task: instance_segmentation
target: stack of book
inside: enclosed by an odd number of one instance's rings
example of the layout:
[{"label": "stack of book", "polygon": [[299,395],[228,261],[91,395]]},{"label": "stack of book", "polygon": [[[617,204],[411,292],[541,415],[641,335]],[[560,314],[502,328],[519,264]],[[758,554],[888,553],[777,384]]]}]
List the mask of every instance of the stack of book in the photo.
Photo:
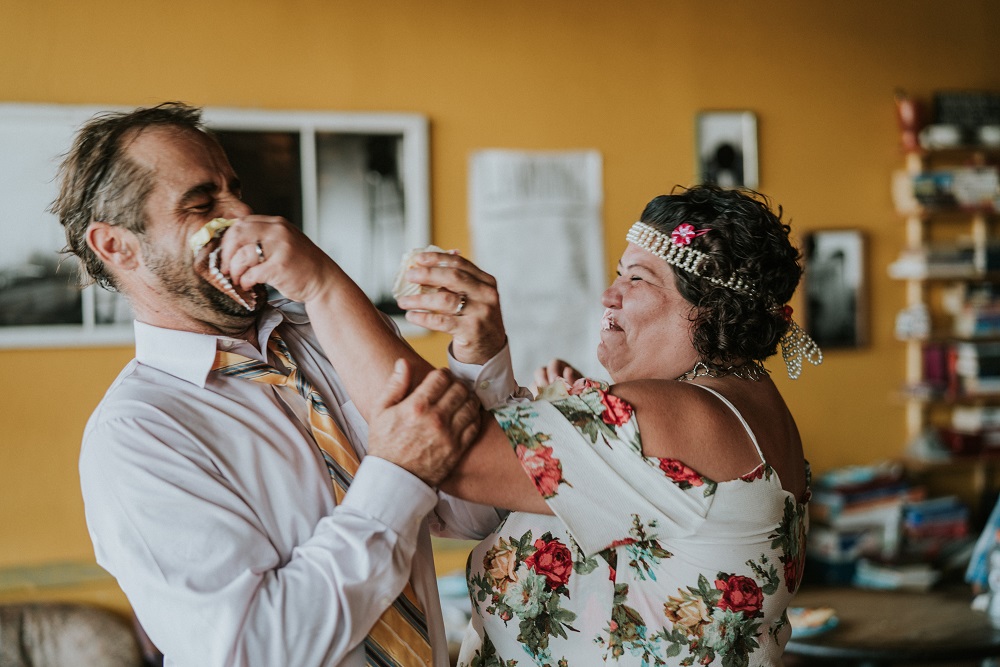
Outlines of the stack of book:
[{"label": "stack of book", "polygon": [[977,266],[976,251],[972,245],[956,245],[950,246],[943,245],[930,248],[904,250],[894,262],[888,266],[889,277],[900,280],[944,278],[974,278],[980,271]]},{"label": "stack of book", "polygon": [[959,542],[968,540],[970,536],[969,508],[955,496],[945,496],[909,503],[905,506],[902,518],[902,558],[909,561],[934,562],[946,555]]},{"label": "stack of book", "polygon": [[827,583],[850,583],[859,559],[894,560],[900,553],[904,510],[907,504],[925,498],[927,490],[907,480],[899,464],[883,464],[869,467],[852,466],[835,470],[818,480],[814,486],[810,509],[811,524],[807,552],[815,579]]},{"label": "stack of book", "polygon": [[1000,301],[993,301],[982,303],[970,303],[963,305],[954,317],[954,334],[964,338],[989,337],[1000,336]]},{"label": "stack of book", "polygon": [[941,577],[941,571],[929,563],[882,563],[863,558],[858,562],[852,584],[861,588],[917,591],[925,591],[931,588]]},{"label": "stack of book", "polygon": [[951,342],[927,342],[922,347],[922,380],[924,387],[929,393],[954,397],[978,397],[1000,394],[1000,341],[953,341]]},{"label": "stack of book", "polygon": [[995,394],[1000,393],[1000,342],[957,342],[953,344],[954,356],[954,371],[958,390],[961,395],[972,395]]},{"label": "stack of book", "polygon": [[943,209],[966,209],[993,211],[1000,210],[1000,175],[996,166],[971,166],[936,170],[913,174],[902,171],[896,173],[892,186],[894,203],[898,212],[905,214],[918,213],[922,208]]},{"label": "stack of book", "polygon": [[951,453],[957,455],[977,455],[1000,453],[1000,407],[977,405],[975,406],[955,406],[952,410],[950,427],[940,429],[939,435],[942,442]]},{"label": "stack of book", "polygon": [[859,560],[851,583],[858,587],[923,591],[931,588],[947,571],[959,571],[965,567],[975,539],[970,533],[968,508],[955,495],[909,502],[904,506],[901,525],[902,540],[899,554],[891,561],[863,557]]}]

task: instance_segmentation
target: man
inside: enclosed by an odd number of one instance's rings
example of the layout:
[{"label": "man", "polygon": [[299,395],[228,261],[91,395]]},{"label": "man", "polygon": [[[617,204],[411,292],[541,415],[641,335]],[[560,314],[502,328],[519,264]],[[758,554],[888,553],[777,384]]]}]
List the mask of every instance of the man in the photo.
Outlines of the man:
[{"label": "man", "polygon": [[[370,431],[316,341],[303,308],[288,301],[267,305],[258,287],[256,306],[249,311],[196,272],[188,238],[213,219],[252,216],[240,197],[239,182],[218,143],[202,128],[199,109],[171,103],[152,108],[99,116],[82,128],[61,169],[61,190],[53,208],[66,230],[68,245],[92,279],[125,295],[135,312],[136,355],[113,384],[87,424],[79,463],[88,525],[98,562],[116,577],[146,631],[171,665],[448,665],[447,652],[435,583],[428,524],[453,537],[480,538],[497,525],[497,511],[441,496],[434,490],[478,431],[478,402],[444,371],[434,371],[403,401],[411,381],[405,364],[398,368],[384,399],[372,413]],[[358,459],[346,473],[313,419],[326,412]],[[310,388],[279,386],[234,373],[226,358],[278,369],[270,378],[304,378]],[[376,629],[395,626],[401,615],[408,624],[401,646],[388,650]]]}]

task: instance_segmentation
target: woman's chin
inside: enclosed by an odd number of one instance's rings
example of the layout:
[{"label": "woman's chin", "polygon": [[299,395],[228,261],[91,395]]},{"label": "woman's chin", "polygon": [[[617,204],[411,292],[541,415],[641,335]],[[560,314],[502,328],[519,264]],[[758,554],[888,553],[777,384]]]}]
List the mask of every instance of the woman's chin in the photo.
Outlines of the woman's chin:
[{"label": "woman's chin", "polygon": [[615,373],[613,366],[614,365],[609,357],[609,351],[603,340],[597,345],[596,355],[600,364],[608,373],[611,378],[614,379]]}]

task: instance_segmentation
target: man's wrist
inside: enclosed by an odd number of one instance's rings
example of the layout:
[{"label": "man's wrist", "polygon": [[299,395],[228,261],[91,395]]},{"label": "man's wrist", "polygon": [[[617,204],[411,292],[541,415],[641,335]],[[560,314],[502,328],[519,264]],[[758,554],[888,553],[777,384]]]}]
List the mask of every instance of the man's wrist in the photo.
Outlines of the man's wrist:
[{"label": "man's wrist", "polygon": [[437,500],[437,491],[417,476],[400,466],[375,454],[369,454],[364,457],[340,506],[368,515],[399,532],[403,532],[414,523],[413,518],[422,518],[435,507]]}]

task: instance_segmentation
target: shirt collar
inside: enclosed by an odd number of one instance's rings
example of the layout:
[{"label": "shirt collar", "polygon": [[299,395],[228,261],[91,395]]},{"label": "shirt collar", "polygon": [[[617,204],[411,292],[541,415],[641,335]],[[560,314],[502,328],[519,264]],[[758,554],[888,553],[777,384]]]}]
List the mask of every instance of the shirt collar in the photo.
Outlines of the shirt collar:
[{"label": "shirt collar", "polygon": [[[204,388],[215,359],[216,350],[234,348],[242,342],[243,348],[235,351],[250,356],[251,350],[256,358],[266,360],[266,356],[255,350],[244,341],[238,341],[229,337],[162,328],[135,320],[136,361]],[[298,325],[309,321],[304,310],[293,302],[281,301],[265,307],[257,319],[258,341],[261,350],[265,350],[268,337],[285,319]]]}]

